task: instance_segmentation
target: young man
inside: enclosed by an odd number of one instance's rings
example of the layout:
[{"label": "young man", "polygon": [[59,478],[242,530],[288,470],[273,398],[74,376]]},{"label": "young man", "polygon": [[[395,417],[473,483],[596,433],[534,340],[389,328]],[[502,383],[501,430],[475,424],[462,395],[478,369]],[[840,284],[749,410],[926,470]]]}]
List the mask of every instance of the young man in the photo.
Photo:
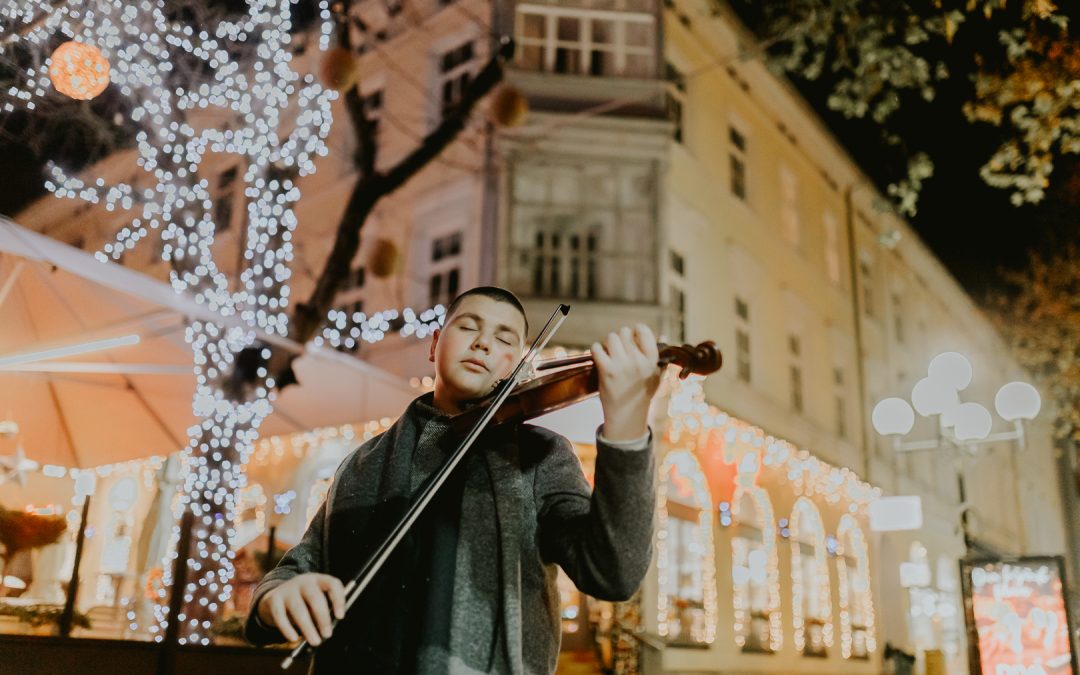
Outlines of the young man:
[{"label": "young man", "polygon": [[523,353],[529,324],[516,296],[498,287],[481,287],[465,292],[451,304],[442,329],[434,333],[429,357],[436,367],[435,391],[417,398],[388,432],[368,441],[342,461],[326,499],[302,539],[256,588],[246,629],[249,641],[258,644],[306,639],[318,649],[312,670],[317,673],[554,673],[561,635],[555,564],[561,566],[582,592],[606,600],[626,600],[637,590],[651,558],[655,488],[648,409],[660,381],[656,340],[648,327],[625,328],[592,346],[605,421],[598,431],[594,489],[590,489],[568,440],[529,423],[486,430],[372,583],[330,635],[331,613],[341,619],[345,608],[342,580],[350,580],[404,511],[411,497],[461,441],[448,431],[450,417],[491,392],[497,381],[509,374]]}]

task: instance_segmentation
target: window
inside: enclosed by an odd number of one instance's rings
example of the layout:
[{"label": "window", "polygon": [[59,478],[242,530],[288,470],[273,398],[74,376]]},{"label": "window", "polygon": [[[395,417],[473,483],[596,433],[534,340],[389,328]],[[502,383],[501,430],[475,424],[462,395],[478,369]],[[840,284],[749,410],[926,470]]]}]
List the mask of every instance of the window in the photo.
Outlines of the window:
[{"label": "window", "polygon": [[823,217],[824,231],[824,259],[827,276],[833,284],[840,284],[840,264],[839,227],[836,217],[830,212],[826,212]]},{"label": "window", "polygon": [[841,517],[837,533],[838,542],[836,564],[839,594],[841,626],[841,644],[842,654],[845,659],[868,659],[876,647],[874,632],[875,619],[869,577],[868,549],[862,532],[850,514]]},{"label": "window", "polygon": [[366,269],[361,265],[352,271],[346,280],[344,290],[355,290],[362,289],[366,282]]},{"label": "window", "polygon": [[863,312],[868,316],[873,317],[875,313],[874,306],[874,295],[873,282],[872,261],[865,255],[860,258],[859,264],[862,289]]},{"label": "window", "polygon": [[372,126],[372,137],[377,145],[378,143],[384,106],[384,94],[383,89],[379,88],[372,91],[362,97],[362,106],[366,117]]},{"label": "window", "polygon": [[801,237],[801,227],[798,206],[798,181],[794,172],[784,165],[780,167],[780,191],[781,195],[780,216],[781,226],[783,235],[790,245],[799,248]]},{"label": "window", "polygon": [[745,136],[732,125],[729,129],[730,150],[729,155],[730,177],[730,189],[735,196],[745,201],[747,197],[747,179],[746,162],[747,142]]},{"label": "window", "polygon": [[652,78],[656,76],[655,55],[655,20],[650,8],[619,6],[642,3],[616,2],[614,8],[590,8],[585,0],[553,6],[518,5],[515,31],[519,47],[517,63],[523,69],[550,73],[610,77]]},{"label": "window", "polygon": [[824,528],[819,511],[808,499],[802,497],[795,504],[790,522],[791,542],[793,619],[796,649],[806,656],[825,657],[833,639],[831,596],[828,566],[826,560],[826,545]]},{"label": "window", "polygon": [[737,297],[735,303],[737,320],[736,321],[736,375],[739,380],[747,383],[751,381],[750,327],[749,320],[749,310],[747,302]]},{"label": "window", "polygon": [[674,123],[673,138],[680,143],[684,142],[684,113],[686,93],[686,76],[672,64],[667,61],[665,78],[670,84],[666,96],[666,109],[668,119]]},{"label": "window", "polygon": [[683,343],[686,339],[686,301],[684,273],[685,267],[684,257],[672,250],[670,254],[670,258],[672,277],[672,282],[670,290],[670,297],[671,307],[674,313],[677,340]]},{"label": "window", "polygon": [[222,232],[228,230],[231,224],[234,203],[236,196],[235,184],[238,173],[238,168],[234,166],[221,173],[218,182],[218,196],[214,204],[214,223],[216,232]]},{"label": "window", "polygon": [[462,232],[455,232],[433,238],[431,249],[431,264],[428,288],[428,306],[433,307],[439,304],[448,305],[458,294],[460,290],[460,260],[462,248]]},{"label": "window", "polygon": [[903,316],[903,305],[901,295],[895,292],[892,296],[893,328],[895,340],[899,343],[905,343],[905,338]]},{"label": "window", "polygon": [[653,162],[599,159],[521,158],[512,163],[509,289],[536,298],[565,296],[585,300],[662,303],[667,301],[666,289],[662,294],[657,266],[655,214],[657,169]]},{"label": "window", "polygon": [[794,411],[801,413],[804,409],[802,386],[802,373],[800,365],[793,363],[789,366],[791,393],[791,405]]},{"label": "window", "polygon": [[466,89],[471,81],[474,57],[474,41],[468,41],[457,47],[444,52],[440,57],[438,88],[440,92],[441,110],[442,117],[446,116],[453,111],[460,102]]},{"label": "window", "polygon": [[437,262],[449,257],[460,255],[461,249],[461,233],[457,232],[452,234],[438,238],[433,241],[432,252],[432,261]]},{"label": "window", "polygon": [[788,338],[789,356],[789,368],[790,400],[792,409],[800,414],[804,410],[803,387],[803,377],[801,365],[801,345],[799,336],[795,333],[790,333]]},{"label": "window", "polygon": [[776,542],[776,531],[772,508],[767,495],[761,488],[752,488],[736,495],[734,502],[733,515],[737,524],[731,540],[732,552],[732,587],[734,606],[734,635],[736,643],[744,652],[771,653],[780,648],[779,582],[777,569]]},{"label": "window", "polygon": [[705,477],[695,456],[688,451],[675,451],[667,457],[661,471],[662,493],[659,546],[669,566],[669,572],[661,582],[659,590],[665,609],[660,618],[659,633],[672,644],[706,645],[715,638],[715,624],[712,618],[716,609],[712,530],[711,502],[705,487]]},{"label": "window", "polygon": [[835,425],[834,430],[836,435],[840,438],[848,438],[847,417],[847,411],[844,381],[844,374],[843,369],[839,367],[834,367],[834,405]]}]

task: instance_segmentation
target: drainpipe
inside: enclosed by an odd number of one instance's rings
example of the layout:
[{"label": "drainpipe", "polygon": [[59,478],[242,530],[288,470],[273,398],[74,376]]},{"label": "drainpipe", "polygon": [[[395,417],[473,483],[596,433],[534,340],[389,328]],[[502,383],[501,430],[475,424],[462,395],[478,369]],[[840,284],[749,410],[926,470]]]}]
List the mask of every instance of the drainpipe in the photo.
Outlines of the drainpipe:
[{"label": "drainpipe", "polygon": [[859,427],[863,449],[860,471],[862,479],[870,482],[871,454],[873,450],[867,422],[862,407],[866,401],[866,383],[864,363],[864,348],[862,330],[862,307],[859,284],[857,243],[855,229],[855,215],[853,203],[853,193],[857,185],[851,183],[844,192],[845,212],[845,221],[847,233],[849,258],[850,287],[852,295],[853,325],[855,339],[856,371],[856,382],[858,390]]}]

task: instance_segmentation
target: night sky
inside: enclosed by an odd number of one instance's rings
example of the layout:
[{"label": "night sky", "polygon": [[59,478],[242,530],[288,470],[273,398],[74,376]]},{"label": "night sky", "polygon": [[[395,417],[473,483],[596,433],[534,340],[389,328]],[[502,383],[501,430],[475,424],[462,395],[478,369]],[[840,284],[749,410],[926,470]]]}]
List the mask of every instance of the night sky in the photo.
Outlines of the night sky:
[{"label": "night sky", "polygon": [[[901,107],[888,124],[903,138],[909,152],[925,151],[935,160],[935,175],[924,183],[917,216],[910,220],[920,236],[978,301],[999,284],[1001,268],[1022,269],[1030,249],[1050,250],[1075,237],[1080,198],[1080,156],[1057,158],[1048,198],[1038,205],[1012,206],[1007,191],[986,186],[977,172],[1008,132],[984,124],[972,125],[963,117],[962,104],[973,96],[970,78],[974,54],[995,52],[997,24],[976,21],[962,27],[953,46],[937,52],[948,64],[953,77],[939,87],[935,101],[928,103],[916,97],[903,100]],[[793,81],[884,194],[884,185],[900,176],[906,159],[900,150],[883,145],[880,129],[868,120],[848,120],[823,106],[831,84],[826,76],[818,82]],[[11,215],[43,192],[40,165],[34,154],[21,144],[9,142],[0,147],[0,213]],[[1072,25],[1080,25],[1080,2],[1070,10],[1076,14]],[[51,156],[71,166],[71,158]],[[755,17],[745,17],[752,26]]]}]

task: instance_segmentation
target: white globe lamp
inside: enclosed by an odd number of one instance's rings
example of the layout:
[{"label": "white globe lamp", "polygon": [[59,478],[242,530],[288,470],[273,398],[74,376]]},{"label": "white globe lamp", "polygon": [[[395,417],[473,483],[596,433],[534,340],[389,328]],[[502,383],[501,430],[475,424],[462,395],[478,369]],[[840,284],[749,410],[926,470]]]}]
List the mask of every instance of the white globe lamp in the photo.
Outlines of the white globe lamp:
[{"label": "white globe lamp", "polygon": [[1032,385],[1025,382],[1015,381],[1002,386],[995,397],[995,408],[1000,416],[1007,421],[1028,420],[1035,418],[1041,407],[1041,398],[1037,390]]},{"label": "white globe lamp", "polygon": [[967,402],[958,406],[955,416],[955,427],[954,432],[958,440],[965,441],[986,439],[990,432],[992,425],[992,418],[990,412],[983,406],[977,403]]},{"label": "white globe lamp", "polygon": [[934,357],[929,366],[928,371],[929,378],[944,384],[958,391],[965,389],[971,382],[973,370],[970,361],[964,356],[957,352],[944,352]]},{"label": "white globe lamp", "polygon": [[884,399],[877,404],[872,413],[872,423],[875,429],[879,434],[887,436],[892,435],[904,435],[911,431],[915,423],[914,412],[909,404],[901,398],[894,397]]},{"label": "white globe lamp", "polygon": [[956,403],[958,396],[955,388],[940,381],[928,377],[920,380],[916,384],[912,391],[912,403],[916,411],[923,416],[930,416],[943,413]]}]

